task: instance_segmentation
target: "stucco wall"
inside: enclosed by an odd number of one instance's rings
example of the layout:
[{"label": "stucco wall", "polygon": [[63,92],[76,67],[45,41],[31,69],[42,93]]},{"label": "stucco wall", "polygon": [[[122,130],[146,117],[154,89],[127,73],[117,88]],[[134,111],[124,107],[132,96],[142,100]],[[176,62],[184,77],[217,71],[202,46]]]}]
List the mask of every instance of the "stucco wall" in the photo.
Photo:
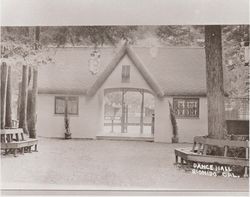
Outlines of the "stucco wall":
[{"label": "stucco wall", "polygon": [[[196,136],[207,135],[208,128],[207,121],[207,98],[205,97],[198,97],[192,96],[192,98],[199,98],[199,117],[197,118],[177,118],[178,134],[180,143],[181,142],[193,142],[193,137]],[[172,104],[173,102],[173,97],[168,97]]]},{"label": "stucco wall", "polygon": [[[84,96],[79,96],[79,115],[70,115],[70,129],[73,138],[95,138],[96,132],[102,130],[102,116],[99,109],[100,109],[102,105],[102,101],[100,100],[98,94],[96,96],[90,99]],[[42,94],[44,95],[39,94],[38,101],[38,119],[37,124],[38,136],[51,137],[64,137],[64,116],[56,114],[54,113],[55,95],[51,94]]]}]

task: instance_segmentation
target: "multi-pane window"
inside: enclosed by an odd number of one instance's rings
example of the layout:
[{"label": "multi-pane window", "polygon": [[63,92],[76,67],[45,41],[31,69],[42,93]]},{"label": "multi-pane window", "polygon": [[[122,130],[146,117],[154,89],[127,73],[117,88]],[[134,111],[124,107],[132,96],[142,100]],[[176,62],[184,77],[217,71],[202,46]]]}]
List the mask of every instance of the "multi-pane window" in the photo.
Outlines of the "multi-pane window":
[{"label": "multi-pane window", "polygon": [[186,118],[199,117],[199,99],[197,98],[174,98],[173,101],[173,107],[176,117],[181,117]]},{"label": "multi-pane window", "polygon": [[122,82],[124,83],[125,82],[129,82],[130,80],[130,65],[123,65],[122,68]]},{"label": "multi-pane window", "polygon": [[63,96],[56,96],[55,99],[55,114],[63,114],[65,113],[66,105],[67,103],[68,110],[68,114],[77,115],[78,115],[78,97],[74,96],[67,96],[69,97]]}]

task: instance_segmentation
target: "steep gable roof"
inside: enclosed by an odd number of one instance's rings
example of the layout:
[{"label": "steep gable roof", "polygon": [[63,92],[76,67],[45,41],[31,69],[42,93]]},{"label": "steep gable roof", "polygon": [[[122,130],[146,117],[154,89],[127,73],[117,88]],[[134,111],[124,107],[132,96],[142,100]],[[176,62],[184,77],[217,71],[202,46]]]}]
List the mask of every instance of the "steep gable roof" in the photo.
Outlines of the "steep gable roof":
[{"label": "steep gable roof", "polygon": [[176,47],[159,47],[156,57],[150,54],[151,47],[124,46],[119,49],[114,47],[100,47],[101,59],[100,68],[98,73],[94,75],[89,71],[88,63],[93,47],[69,47],[52,49],[50,50],[55,51],[54,58],[55,64],[48,64],[39,67],[38,86],[39,93],[48,94],[87,94],[91,95],[100,86],[97,84],[102,84],[116,66],[114,62],[118,62],[124,55],[128,55],[144,78],[147,83],[151,84],[152,89],[156,92],[160,92],[160,95],[164,94],[165,96],[172,95],[206,95],[206,77],[205,56],[205,52],[204,48]]},{"label": "steep gable roof", "polygon": [[91,96],[95,94],[96,92],[101,86],[109,76],[121,60],[125,55],[129,55],[128,56],[132,61],[136,67],[143,77],[144,79],[156,94],[157,95],[161,97],[164,96],[164,92],[161,89],[157,82],[144,65],[143,63],[133,50],[128,44],[124,44],[119,51],[114,57],[110,63],[107,67],[95,82],[90,88],[87,92],[88,95]]}]

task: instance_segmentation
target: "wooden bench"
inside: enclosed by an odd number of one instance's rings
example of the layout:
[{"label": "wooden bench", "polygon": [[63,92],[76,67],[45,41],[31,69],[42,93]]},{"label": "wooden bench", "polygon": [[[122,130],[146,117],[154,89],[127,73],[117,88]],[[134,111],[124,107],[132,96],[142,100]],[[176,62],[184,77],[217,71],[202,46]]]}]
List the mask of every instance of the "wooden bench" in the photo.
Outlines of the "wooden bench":
[{"label": "wooden bench", "polygon": [[[211,139],[206,137],[200,136],[194,137],[194,139],[193,148],[179,148],[175,149],[176,164],[177,163],[179,162],[178,158],[182,159],[181,160],[180,164],[184,164],[184,160],[186,163],[190,161],[194,162],[215,163],[226,165],[240,166],[244,167],[245,171],[244,173],[244,177],[248,177],[249,159],[249,142],[247,141],[225,140]],[[244,148],[245,150],[246,157],[244,158],[234,157],[230,157],[228,156],[228,152],[229,148]],[[219,147],[224,149],[224,152],[223,156],[206,155],[208,154],[208,148],[210,147]]]},{"label": "wooden bench", "polygon": [[13,152],[15,157],[17,156],[17,152],[19,149],[21,153],[24,154],[25,149],[29,152],[31,152],[31,147],[34,146],[34,151],[37,151],[37,147],[38,141],[37,139],[29,139],[31,138],[25,139],[24,136],[23,129],[17,128],[13,129],[1,129],[1,149],[4,150],[5,150],[5,154],[7,154],[11,152]]}]

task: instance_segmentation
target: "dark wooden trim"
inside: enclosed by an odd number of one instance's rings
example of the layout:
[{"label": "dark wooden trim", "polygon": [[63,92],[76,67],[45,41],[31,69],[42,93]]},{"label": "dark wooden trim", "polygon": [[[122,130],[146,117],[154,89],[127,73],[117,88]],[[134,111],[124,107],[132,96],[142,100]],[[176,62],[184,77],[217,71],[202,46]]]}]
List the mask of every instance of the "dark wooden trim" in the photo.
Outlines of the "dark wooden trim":
[{"label": "dark wooden trim", "polygon": [[122,95],[122,110],[121,125],[121,133],[124,133],[125,131],[125,105],[124,101],[125,91],[123,88]]},{"label": "dark wooden trim", "polygon": [[56,100],[60,98],[64,100],[65,106],[66,104],[66,100],[65,98],[67,97],[68,99],[69,97],[68,102],[70,98],[75,98],[77,102],[77,111],[76,113],[72,113],[68,112],[69,115],[79,115],[79,98],[78,96],[55,96],[54,103],[54,114],[59,115],[64,115],[64,111],[63,113],[60,113],[56,112]]},{"label": "dark wooden trim", "polygon": [[143,131],[143,125],[144,119],[143,121],[144,117],[143,119],[144,109],[144,92],[142,89],[141,93],[142,97],[141,106],[140,121],[140,132],[142,135]]},{"label": "dark wooden trim", "polygon": [[175,108],[174,101],[177,100],[185,100],[185,105],[186,103],[186,101],[191,100],[196,100],[197,102],[197,106],[198,110],[197,111],[197,115],[193,116],[181,115],[175,114],[176,118],[181,118],[185,119],[186,118],[190,119],[195,118],[193,119],[199,118],[200,114],[200,106],[199,102],[200,104],[200,99],[196,97],[197,98],[191,97],[174,97],[173,100],[173,108],[175,113]]},{"label": "dark wooden trim", "polygon": [[131,58],[132,61],[135,65],[141,74],[144,79],[156,94],[157,96],[162,97],[164,96],[164,92],[160,86],[154,78],[146,67],[141,60],[137,55],[133,49],[127,44],[126,45],[126,51],[127,55]]},{"label": "dark wooden trim", "polygon": [[123,45],[121,48],[111,61],[107,67],[103,72],[98,78],[95,82],[87,91],[87,95],[92,96],[94,95],[101,86],[106,80],[108,77],[113,71],[117,65],[121,60],[124,56],[126,51],[126,45]]}]

